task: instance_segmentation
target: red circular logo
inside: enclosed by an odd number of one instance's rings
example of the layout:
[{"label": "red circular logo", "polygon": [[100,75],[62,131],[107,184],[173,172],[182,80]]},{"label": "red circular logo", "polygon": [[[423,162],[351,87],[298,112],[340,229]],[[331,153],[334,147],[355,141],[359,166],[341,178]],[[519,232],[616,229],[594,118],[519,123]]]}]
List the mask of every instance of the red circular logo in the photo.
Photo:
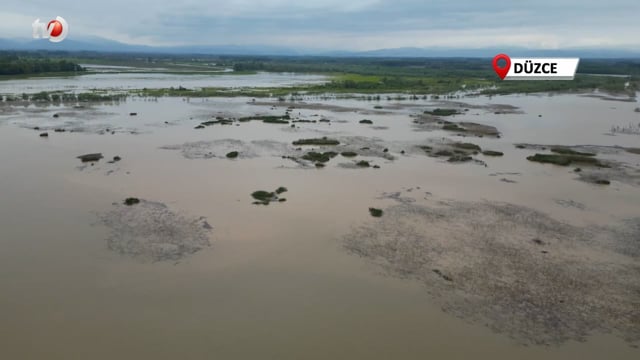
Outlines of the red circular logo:
[{"label": "red circular logo", "polygon": [[57,20],[52,20],[48,23],[47,28],[48,32],[49,31],[51,37],[57,37],[61,35],[63,31],[63,26],[61,22]]}]

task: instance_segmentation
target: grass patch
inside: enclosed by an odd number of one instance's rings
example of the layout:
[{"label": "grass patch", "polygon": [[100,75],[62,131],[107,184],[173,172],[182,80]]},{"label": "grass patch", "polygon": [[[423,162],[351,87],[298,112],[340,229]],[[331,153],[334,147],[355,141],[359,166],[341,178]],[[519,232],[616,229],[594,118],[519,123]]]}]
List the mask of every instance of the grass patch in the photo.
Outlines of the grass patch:
[{"label": "grass patch", "polygon": [[467,162],[472,160],[472,157],[467,155],[453,155],[455,156],[451,156],[447,161],[451,163],[458,163]]},{"label": "grass patch", "polygon": [[473,151],[481,151],[481,147],[475,144],[469,143],[454,143],[452,146],[459,149]]},{"label": "grass patch", "polygon": [[226,157],[230,159],[234,159],[238,157],[239,156],[239,152],[235,151],[233,151],[228,153],[227,152]]},{"label": "grass patch", "polygon": [[264,123],[271,124],[289,124],[289,121],[280,119],[270,119],[268,120],[263,120]]},{"label": "grass patch", "polygon": [[373,121],[371,120],[365,119],[363,120],[362,120],[358,123],[363,124],[369,124],[369,125],[373,124]]},{"label": "grass patch", "polygon": [[582,164],[605,167],[598,159],[588,156],[574,155],[552,154],[534,154],[536,155],[527,157],[527,160],[535,162],[546,163],[562,166],[568,166],[574,163],[578,163]]},{"label": "grass patch", "polygon": [[370,167],[370,163],[367,161],[362,160],[355,164],[359,167],[367,168]]},{"label": "grass patch", "polygon": [[243,122],[247,122],[255,120],[262,121],[265,123],[274,124],[288,124],[290,119],[290,118],[289,114],[285,114],[284,116],[270,116],[272,115],[260,116],[256,115],[256,116],[245,117],[238,119],[238,121]]},{"label": "grass patch", "polygon": [[437,108],[432,111],[426,111],[423,113],[438,116],[451,116],[459,114],[458,110],[452,109],[445,109]]},{"label": "grass patch", "polygon": [[382,217],[384,213],[383,210],[375,208],[369,208],[370,215],[374,217]]},{"label": "grass patch", "polygon": [[451,151],[447,150],[440,150],[434,153],[435,156],[443,157],[452,156],[455,154]]},{"label": "grass patch", "polygon": [[348,152],[343,152],[340,154],[344,157],[353,158],[351,157],[356,157],[359,155],[355,152],[351,152],[347,151]]},{"label": "grass patch", "polygon": [[486,156],[495,156],[497,157],[502,156],[505,154],[502,152],[487,150],[485,151],[483,151],[482,154]]},{"label": "grass patch", "polygon": [[293,142],[293,145],[298,146],[306,145],[325,146],[335,146],[340,144],[341,143],[337,140],[333,139],[326,138],[328,137],[325,137],[321,138],[301,139]]},{"label": "grass patch", "polygon": [[215,119],[217,120],[212,120],[201,123],[202,126],[223,125],[232,125],[233,123],[233,121],[232,120],[224,119]]},{"label": "grass patch", "polygon": [[443,130],[448,131],[453,131],[464,132],[467,130],[461,127],[456,124],[450,123],[446,123],[442,128]]},{"label": "grass patch", "polygon": [[595,153],[591,153],[581,152],[575,151],[569,148],[563,147],[554,147],[550,149],[550,151],[556,153],[566,155],[588,156],[596,156],[596,154]]},{"label": "grass patch", "polygon": [[334,152],[326,152],[322,153],[318,152],[309,152],[303,156],[302,155],[302,159],[318,163],[324,163],[328,162],[333,158],[337,156],[338,154]]}]

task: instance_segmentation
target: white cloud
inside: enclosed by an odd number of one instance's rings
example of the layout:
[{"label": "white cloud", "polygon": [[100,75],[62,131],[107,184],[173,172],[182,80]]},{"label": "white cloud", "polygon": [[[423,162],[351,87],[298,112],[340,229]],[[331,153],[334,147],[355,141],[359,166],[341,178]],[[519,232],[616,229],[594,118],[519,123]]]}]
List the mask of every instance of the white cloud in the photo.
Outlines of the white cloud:
[{"label": "white cloud", "polygon": [[60,15],[66,18],[72,29],[70,36],[94,35],[131,43],[153,45],[224,44],[242,44],[285,45],[308,48],[369,50],[387,47],[488,47],[521,45],[539,48],[588,47],[623,47],[640,50],[640,0],[538,0],[534,2],[515,2],[511,0],[396,0],[392,1],[372,0],[224,0],[137,1],[133,0],[85,0],[80,4],[75,0],[43,1],[3,0],[0,16],[0,37],[30,36],[30,22],[37,17],[53,17]]},{"label": "white cloud", "polygon": [[[7,12],[0,12],[0,38],[26,38],[32,36],[32,24],[36,17],[28,16],[23,14]],[[44,22],[46,19],[40,19]]]}]

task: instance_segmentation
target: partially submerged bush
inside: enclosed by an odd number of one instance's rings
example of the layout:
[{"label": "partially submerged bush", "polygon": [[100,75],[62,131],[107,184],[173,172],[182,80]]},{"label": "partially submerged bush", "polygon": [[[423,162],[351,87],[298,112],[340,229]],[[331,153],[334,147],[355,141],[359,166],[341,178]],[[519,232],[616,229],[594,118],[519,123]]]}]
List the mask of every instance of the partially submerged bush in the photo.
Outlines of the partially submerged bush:
[{"label": "partially submerged bush", "polygon": [[282,199],[277,196],[280,195],[288,191],[288,189],[284,187],[280,187],[273,192],[261,190],[253,192],[251,195],[256,201],[252,204],[259,205],[268,205],[272,202],[285,202],[287,199]]},{"label": "partially submerged bush", "polygon": [[345,151],[347,152],[343,152],[340,154],[344,157],[355,157],[359,155],[355,152]]},{"label": "partially submerged bush", "polygon": [[140,203],[140,200],[137,198],[130,197],[130,198],[125,199],[124,204],[128,206],[132,206]]},{"label": "partially submerged bush", "polygon": [[595,184],[602,185],[610,185],[610,181],[605,179],[598,179],[594,181]]},{"label": "partially submerged bush", "polygon": [[315,162],[324,163],[328,162],[338,154],[334,152],[326,152],[322,153],[318,152],[314,152],[312,151],[302,156],[302,159],[309,161]]},{"label": "partially submerged bush", "polygon": [[505,154],[502,152],[487,150],[486,150],[482,152],[483,155],[488,156],[502,156]]},{"label": "partially submerged bush", "polygon": [[76,157],[82,161],[80,162],[96,162],[103,158],[103,155],[100,153],[94,153],[90,154],[87,154]]},{"label": "partially submerged bush", "polygon": [[369,208],[369,213],[370,211],[371,216],[376,217],[382,217],[384,212],[383,211],[383,210],[375,208]]},{"label": "partially submerged bush", "polygon": [[251,194],[251,195],[255,200],[266,202],[274,200],[275,197],[276,199],[276,194],[273,192],[264,191],[260,190],[261,191],[256,191]]}]

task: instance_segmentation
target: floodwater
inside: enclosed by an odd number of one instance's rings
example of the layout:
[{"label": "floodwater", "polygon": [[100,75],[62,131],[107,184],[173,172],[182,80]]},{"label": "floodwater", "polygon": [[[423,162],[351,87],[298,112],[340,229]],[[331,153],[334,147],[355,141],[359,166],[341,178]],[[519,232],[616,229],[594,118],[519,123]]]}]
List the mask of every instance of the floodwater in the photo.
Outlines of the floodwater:
[{"label": "floodwater", "polygon": [[[572,95],[459,99],[472,105],[503,104],[516,105],[523,114],[498,114],[476,107],[455,119],[495,125],[504,135],[499,139],[466,139],[488,149],[505,151],[504,158],[482,158],[488,165],[450,163],[409,151],[411,145],[452,135],[441,131],[414,132],[411,115],[443,104],[424,101],[382,102],[384,109],[376,112],[375,103],[352,100],[331,100],[324,103],[353,109],[342,112],[319,109],[295,109],[292,115],[307,119],[328,118],[332,123],[299,124],[299,128],[257,122],[193,129],[210,116],[245,116],[257,114],[283,114],[287,107],[253,105],[250,99],[130,99],[122,103],[87,106],[83,109],[0,105],[0,289],[0,356],[7,359],[253,359],[415,359],[436,358],[459,359],[637,359],[640,352],[615,334],[592,334],[586,342],[569,341],[557,346],[524,346],[508,336],[441,311],[420,282],[388,276],[372,263],[344,251],[341,238],[354,227],[375,222],[367,208],[394,205],[390,199],[379,199],[384,192],[424,193],[426,197],[472,201],[498,201],[527,206],[574,225],[609,224],[640,214],[640,187],[614,181],[609,187],[579,182],[569,168],[540,165],[524,160],[533,151],[514,148],[513,143],[639,146],[640,136],[629,135],[606,136],[612,126],[640,122],[636,103],[612,102]],[[109,231],[97,218],[130,196],[166,204],[175,212],[195,217],[204,216],[212,226],[211,246],[178,261],[148,262],[111,252],[104,243]],[[161,147],[227,139],[250,141],[273,140],[289,144],[296,139],[322,136],[379,138],[397,159],[370,158],[380,169],[346,169],[337,165],[351,160],[336,157],[325,169],[305,169],[275,154],[229,160],[213,145],[211,158],[186,158],[180,147],[169,150]],[[90,87],[98,80],[83,77],[0,82],[0,93]],[[141,83],[137,75],[105,75],[106,87],[194,86],[169,76]],[[251,192],[287,186],[287,202],[263,206],[252,205]],[[106,158],[92,166],[83,166],[75,156],[101,151]],[[257,86],[277,82],[278,75],[260,75],[242,80]],[[628,154],[619,159],[639,165],[640,155]],[[560,206],[558,200],[583,204],[581,208]],[[40,138],[34,126],[48,130],[49,138]],[[77,129],[73,132],[54,133],[53,128]],[[123,159],[113,165],[105,162],[117,155]],[[374,126],[358,124],[364,118],[373,120]],[[232,84],[235,80],[226,75],[218,80]],[[499,181],[504,176],[518,183]]]},{"label": "floodwater", "polygon": [[114,91],[138,89],[145,88],[149,89],[177,87],[181,86],[189,89],[207,87],[232,88],[255,87],[277,87],[292,86],[311,83],[316,84],[326,82],[326,77],[321,75],[314,75],[283,73],[259,73],[252,75],[243,75],[223,74],[217,75],[207,74],[197,75],[183,74],[135,73],[124,72],[115,74],[104,72],[77,76],[40,78],[0,81],[0,94],[20,94],[25,93],[30,94],[45,91],[63,91],[84,92],[96,89]]}]

